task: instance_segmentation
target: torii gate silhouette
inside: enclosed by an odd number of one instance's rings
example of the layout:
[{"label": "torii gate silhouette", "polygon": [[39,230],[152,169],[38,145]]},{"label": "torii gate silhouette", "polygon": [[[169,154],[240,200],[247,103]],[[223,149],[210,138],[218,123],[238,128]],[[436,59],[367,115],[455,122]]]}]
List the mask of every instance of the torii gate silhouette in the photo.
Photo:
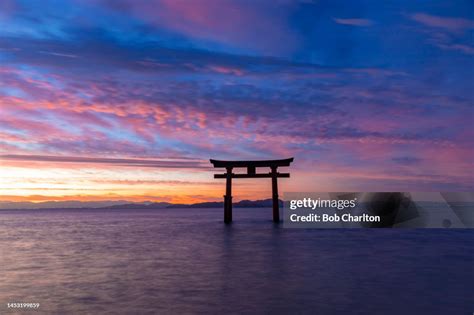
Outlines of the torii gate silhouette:
[{"label": "torii gate silhouette", "polygon": [[[290,178],[290,173],[278,173],[276,168],[289,166],[293,162],[294,158],[287,158],[289,159],[273,160],[241,161],[226,161],[210,159],[210,161],[215,168],[225,168],[227,173],[221,174],[215,174],[213,178],[226,178],[226,193],[224,196],[224,223],[232,223],[232,178],[272,178],[272,192],[273,214],[273,220],[276,224],[280,221],[279,212],[278,187],[277,180],[278,177],[285,178]],[[272,172],[266,173],[256,173],[256,167],[269,167]],[[233,168],[247,168],[247,174],[238,174],[232,173]]]}]

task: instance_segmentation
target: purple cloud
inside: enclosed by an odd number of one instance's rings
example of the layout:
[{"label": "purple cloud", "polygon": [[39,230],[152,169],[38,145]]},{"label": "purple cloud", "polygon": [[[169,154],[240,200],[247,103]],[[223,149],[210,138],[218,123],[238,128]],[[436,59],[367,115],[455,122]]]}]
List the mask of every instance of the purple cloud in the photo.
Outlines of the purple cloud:
[{"label": "purple cloud", "polygon": [[333,18],[334,21],[339,24],[346,25],[356,26],[363,27],[371,26],[375,23],[372,20],[359,18]]}]

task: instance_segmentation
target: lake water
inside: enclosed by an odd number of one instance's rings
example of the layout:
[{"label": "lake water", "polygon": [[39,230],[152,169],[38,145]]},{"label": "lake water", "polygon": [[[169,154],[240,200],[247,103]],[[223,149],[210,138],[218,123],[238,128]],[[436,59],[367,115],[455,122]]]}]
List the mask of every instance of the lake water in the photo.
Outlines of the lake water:
[{"label": "lake water", "polygon": [[8,302],[37,302],[41,304],[39,310],[23,310],[17,313],[38,314],[220,314],[237,313],[296,314],[471,314],[474,310],[474,239],[473,229],[422,229],[412,230],[370,229],[345,230],[289,229],[271,223],[271,209],[234,209],[234,223],[229,227],[222,223],[223,209],[165,209],[161,210],[31,210],[0,212],[0,314],[16,313],[6,307]]}]

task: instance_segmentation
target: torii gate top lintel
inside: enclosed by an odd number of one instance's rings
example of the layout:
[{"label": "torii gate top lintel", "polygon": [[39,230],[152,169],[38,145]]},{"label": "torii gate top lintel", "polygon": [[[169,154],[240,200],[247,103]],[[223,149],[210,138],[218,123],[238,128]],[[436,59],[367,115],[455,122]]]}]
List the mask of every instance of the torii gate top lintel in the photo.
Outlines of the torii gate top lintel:
[{"label": "torii gate top lintel", "polygon": [[295,158],[287,158],[289,159],[269,160],[259,160],[237,161],[230,161],[218,160],[210,159],[210,161],[213,165],[216,168],[239,167],[269,167],[290,166],[291,161],[292,163]]},{"label": "torii gate top lintel", "polygon": [[[229,224],[232,220],[232,178],[272,178],[273,222],[279,222],[279,205],[277,179],[279,177],[290,177],[289,173],[278,173],[276,168],[289,166],[293,162],[294,158],[287,158],[289,159],[269,160],[228,161],[209,159],[215,168],[225,168],[227,173],[221,174],[215,174],[214,178],[226,178],[226,195],[224,195],[224,222]],[[256,173],[256,167],[269,167],[272,171],[268,173]],[[247,173],[237,174],[232,172],[233,168],[247,168]]]}]

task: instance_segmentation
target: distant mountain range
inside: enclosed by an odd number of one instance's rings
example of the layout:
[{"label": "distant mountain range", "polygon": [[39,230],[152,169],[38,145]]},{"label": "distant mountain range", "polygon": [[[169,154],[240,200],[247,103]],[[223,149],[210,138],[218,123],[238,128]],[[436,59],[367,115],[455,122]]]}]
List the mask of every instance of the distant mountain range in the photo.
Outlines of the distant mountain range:
[{"label": "distant mountain range", "polygon": [[[0,202],[0,210],[15,209],[98,209],[149,209],[182,208],[223,208],[223,202],[206,202],[190,204],[177,204],[165,202],[143,202],[139,203],[124,201],[110,201],[92,202],[70,201],[50,201],[37,203],[29,202]],[[237,208],[261,208],[272,207],[272,199],[266,199],[262,200],[244,200],[234,203],[233,206]],[[279,199],[280,206],[283,206],[283,201]]]}]

